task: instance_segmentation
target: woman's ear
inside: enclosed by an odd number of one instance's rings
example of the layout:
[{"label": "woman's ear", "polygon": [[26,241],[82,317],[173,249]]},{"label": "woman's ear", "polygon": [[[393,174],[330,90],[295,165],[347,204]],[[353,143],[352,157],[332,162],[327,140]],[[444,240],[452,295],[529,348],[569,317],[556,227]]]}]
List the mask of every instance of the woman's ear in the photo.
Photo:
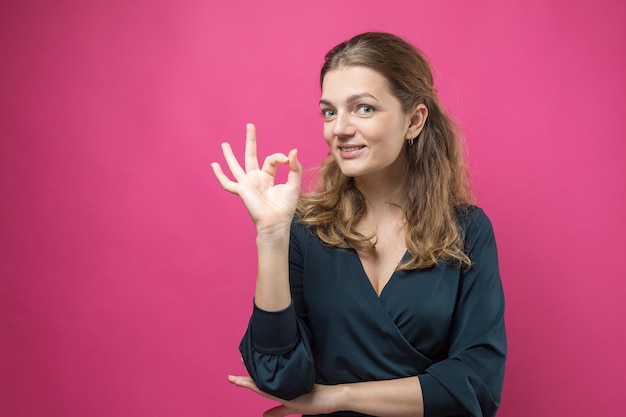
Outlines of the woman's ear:
[{"label": "woman's ear", "polygon": [[423,129],[425,125],[426,120],[428,116],[428,111],[427,107],[423,104],[418,104],[415,109],[411,114],[410,121],[405,137],[406,140],[411,140],[416,138],[420,134]]}]

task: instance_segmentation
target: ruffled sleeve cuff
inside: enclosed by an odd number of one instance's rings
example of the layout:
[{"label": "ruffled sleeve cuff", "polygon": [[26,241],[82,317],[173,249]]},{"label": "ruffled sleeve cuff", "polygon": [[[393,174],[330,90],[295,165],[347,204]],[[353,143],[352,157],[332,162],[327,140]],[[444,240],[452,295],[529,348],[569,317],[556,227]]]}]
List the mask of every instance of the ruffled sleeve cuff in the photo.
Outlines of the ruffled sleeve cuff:
[{"label": "ruffled sleeve cuff", "polygon": [[295,311],[292,302],[287,308],[275,312],[265,311],[254,305],[252,316],[250,322],[250,336],[255,349],[260,352],[270,355],[282,355],[294,349],[298,341],[298,334]]}]

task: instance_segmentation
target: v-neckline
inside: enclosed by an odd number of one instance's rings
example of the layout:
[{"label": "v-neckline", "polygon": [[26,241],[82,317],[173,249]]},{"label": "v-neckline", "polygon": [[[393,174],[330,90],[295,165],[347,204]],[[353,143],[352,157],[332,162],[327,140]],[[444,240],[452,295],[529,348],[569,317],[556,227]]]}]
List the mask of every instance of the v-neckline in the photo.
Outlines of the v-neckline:
[{"label": "v-neckline", "polygon": [[408,254],[408,250],[406,250],[398,263],[380,290],[380,293],[377,292],[366,270],[362,260],[358,253],[356,249],[351,249],[351,251],[355,257],[360,267],[362,273],[362,277],[369,288],[375,297],[380,300],[385,291],[394,278],[398,271],[397,266],[404,261]]}]

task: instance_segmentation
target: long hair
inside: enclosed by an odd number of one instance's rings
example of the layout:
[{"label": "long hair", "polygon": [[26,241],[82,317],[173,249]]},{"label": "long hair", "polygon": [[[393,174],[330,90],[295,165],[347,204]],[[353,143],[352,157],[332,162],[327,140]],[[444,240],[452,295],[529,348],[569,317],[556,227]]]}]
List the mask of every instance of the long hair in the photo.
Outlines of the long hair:
[{"label": "long hair", "polygon": [[[407,226],[406,245],[411,256],[400,265],[399,269],[421,269],[434,266],[440,261],[452,261],[468,269],[472,263],[463,250],[463,234],[457,218],[472,202],[461,146],[456,127],[443,110],[435,91],[430,66],[420,51],[399,37],[386,33],[370,32],[361,34],[336,46],[327,53],[320,75],[320,85],[328,72],[342,67],[361,66],[373,69],[385,77],[393,94],[401,102],[403,111],[410,112],[419,104],[424,104],[429,111],[424,127],[413,144],[407,143],[404,148],[406,171],[401,179],[400,206],[404,209]],[[354,179],[343,174],[333,157],[329,156],[317,170],[317,187],[311,192],[303,194],[298,205],[298,213],[300,222],[313,228],[318,237],[327,245],[370,251],[376,245],[373,239],[356,231],[356,226],[365,215],[367,209],[364,197],[355,185]]]}]

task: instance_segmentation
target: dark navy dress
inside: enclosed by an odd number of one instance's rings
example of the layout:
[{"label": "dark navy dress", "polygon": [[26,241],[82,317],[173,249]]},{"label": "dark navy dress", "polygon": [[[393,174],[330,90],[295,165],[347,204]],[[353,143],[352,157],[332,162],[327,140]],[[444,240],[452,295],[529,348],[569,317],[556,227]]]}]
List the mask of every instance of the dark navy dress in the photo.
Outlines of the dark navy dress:
[{"label": "dark navy dress", "polygon": [[[499,273],[495,240],[491,224],[480,208],[470,207],[458,218],[465,234],[465,251],[472,260],[472,267],[468,272],[446,262],[425,270],[395,271],[378,297],[371,284],[355,250],[325,246],[311,231],[293,221],[289,256],[292,305],[281,312],[267,312],[255,307],[240,349],[250,375],[262,390],[284,399],[291,399],[310,391],[313,383],[336,384],[419,376],[423,395],[425,416],[494,416],[500,403],[506,355],[506,339],[504,321],[504,297]],[[352,412],[338,412],[335,416],[363,416]]]}]

